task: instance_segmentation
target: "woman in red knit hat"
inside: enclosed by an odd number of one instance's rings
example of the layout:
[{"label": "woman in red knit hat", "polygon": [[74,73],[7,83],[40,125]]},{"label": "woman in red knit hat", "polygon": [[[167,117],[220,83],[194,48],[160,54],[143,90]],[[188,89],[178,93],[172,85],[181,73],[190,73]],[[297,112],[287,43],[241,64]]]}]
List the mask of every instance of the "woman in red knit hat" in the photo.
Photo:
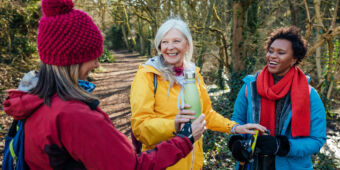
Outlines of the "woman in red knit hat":
[{"label": "woman in red knit hat", "polygon": [[99,66],[98,58],[103,52],[103,41],[101,33],[90,17],[84,12],[73,9],[72,0],[42,0],[43,16],[40,21],[37,41],[40,58],[42,62],[39,73],[23,81],[17,90],[9,90],[9,96],[4,103],[4,110],[16,120],[25,120],[24,156],[29,169],[109,169],[165,169],[187,155],[192,149],[193,142],[199,139],[204,131],[205,122],[203,115],[190,126],[184,126],[176,136],[157,145],[155,149],[137,155],[130,141],[114,127],[106,113],[97,107],[99,103],[98,99],[90,93],[96,86],[85,80],[90,70]]}]

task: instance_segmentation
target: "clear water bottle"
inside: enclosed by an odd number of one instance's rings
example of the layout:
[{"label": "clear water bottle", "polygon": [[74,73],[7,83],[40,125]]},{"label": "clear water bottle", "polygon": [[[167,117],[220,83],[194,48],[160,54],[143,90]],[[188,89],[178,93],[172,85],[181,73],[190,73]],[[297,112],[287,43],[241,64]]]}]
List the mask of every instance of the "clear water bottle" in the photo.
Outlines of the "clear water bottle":
[{"label": "clear water bottle", "polygon": [[191,110],[193,110],[195,113],[195,118],[197,119],[201,114],[201,107],[200,98],[196,84],[195,79],[195,72],[193,71],[187,71],[185,72],[184,73],[185,78],[184,91],[184,102],[185,104],[189,104],[192,107],[188,109]]}]

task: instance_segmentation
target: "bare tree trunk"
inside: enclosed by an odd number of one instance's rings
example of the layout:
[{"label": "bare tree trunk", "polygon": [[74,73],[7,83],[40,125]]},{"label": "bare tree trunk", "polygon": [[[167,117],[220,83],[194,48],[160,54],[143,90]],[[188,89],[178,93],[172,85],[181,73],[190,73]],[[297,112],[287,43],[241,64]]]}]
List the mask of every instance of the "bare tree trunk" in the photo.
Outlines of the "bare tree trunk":
[{"label": "bare tree trunk", "polygon": [[129,51],[130,51],[130,48],[127,35],[126,32],[126,30],[124,24],[121,25],[124,41],[126,46]]},{"label": "bare tree trunk", "polygon": [[[324,27],[322,21],[320,11],[321,0],[314,0],[315,17],[316,19],[317,26],[316,31],[317,29],[317,34],[316,38],[318,41],[321,37],[320,36],[320,29]],[[316,50],[316,54],[315,58],[317,70],[318,81],[319,84],[322,78],[321,60],[321,47],[318,47]]]},{"label": "bare tree trunk", "polygon": [[145,36],[143,30],[143,19],[142,21],[139,17],[137,20],[138,24],[138,31],[139,39],[140,49],[140,53],[143,55],[145,55],[145,42],[144,44],[145,38],[144,38]]},{"label": "bare tree trunk", "polygon": [[237,94],[242,84],[241,78],[246,74],[246,66],[247,56],[245,52],[245,42],[247,31],[248,26],[247,25],[247,19],[248,9],[251,4],[254,0],[236,0],[238,1],[233,1],[232,8],[233,12],[232,37],[232,49],[231,54],[232,60],[232,64],[229,71],[230,71],[230,77],[228,77],[234,81],[229,81],[228,83],[231,88],[231,92],[229,98],[232,101],[236,100]]},{"label": "bare tree trunk", "polygon": [[[337,70],[338,62],[335,66],[336,69],[334,71],[333,58],[334,46],[333,39],[328,39],[328,43],[329,49],[328,47],[329,57],[329,66],[327,76],[327,80],[330,84],[327,95],[327,99],[330,99],[331,92],[333,88],[334,78],[335,74]],[[335,29],[335,22],[337,17],[337,13],[339,6],[339,0],[337,0],[336,5],[333,16],[332,21],[330,28],[331,30]]]},{"label": "bare tree trunk", "polygon": [[332,75],[333,77],[332,81],[329,83],[331,83],[327,93],[327,99],[330,99],[331,97],[331,93],[335,82],[336,83],[340,77],[339,73],[340,73],[339,67],[340,65],[340,53],[338,53],[338,59],[336,63],[334,74]]},{"label": "bare tree trunk", "polygon": [[305,7],[307,18],[308,19],[307,22],[306,28],[305,39],[308,40],[311,34],[312,30],[312,23],[311,19],[308,5],[307,0],[304,0]]},{"label": "bare tree trunk", "polygon": [[136,42],[134,36],[134,34],[133,36],[130,28],[129,17],[127,13],[127,11],[125,5],[123,5],[125,18],[125,22],[127,29],[127,33],[130,34],[131,39],[132,41],[133,47],[136,47]]},{"label": "bare tree trunk", "polygon": [[338,59],[336,63],[335,69],[334,80],[335,82],[339,82],[340,80],[340,53],[338,53],[338,58],[337,56]]},{"label": "bare tree trunk", "polygon": [[[159,7],[161,2],[159,1],[161,0],[153,0],[152,3],[149,2],[152,7],[153,11],[152,12],[153,18],[152,25],[151,23],[152,27],[153,38],[155,37],[157,32],[158,28],[162,21],[159,20],[160,15],[159,14]],[[154,41],[152,38],[151,45],[151,54],[153,55],[157,55],[157,50],[154,46]]]},{"label": "bare tree trunk", "polygon": [[[321,60],[321,47],[318,47],[316,50],[316,54],[315,58],[317,71],[318,80],[320,83],[321,78],[322,80],[322,75]],[[319,33],[317,36],[317,39],[321,38],[320,37]]]},{"label": "bare tree trunk", "polygon": [[295,8],[294,9],[295,4],[294,0],[288,0],[290,10],[291,16],[291,24],[295,26],[297,26],[297,14]]},{"label": "bare tree trunk", "polygon": [[326,78],[329,82],[331,77],[331,76],[333,72],[333,57],[334,45],[333,40],[328,40],[328,52],[329,58],[328,69],[327,78]]},{"label": "bare tree trunk", "polygon": [[219,55],[220,61],[219,59],[218,73],[217,78],[218,76],[217,85],[218,85],[220,89],[224,89],[225,87],[224,79],[223,78],[223,74],[225,69],[224,68],[224,58],[225,60],[224,56],[225,52],[224,54],[224,47],[220,45],[219,50]]},{"label": "bare tree trunk", "polygon": [[[206,39],[206,35],[204,34],[208,32],[208,27],[209,29],[211,19],[212,11],[213,6],[214,2],[210,2],[210,5],[207,17],[205,23],[204,27],[203,34],[201,34],[200,43],[203,44]],[[202,69],[204,61],[204,54],[206,50],[206,45],[202,45],[202,47],[200,49],[197,55],[198,56],[196,62],[197,62],[197,66],[201,68]],[[207,2],[209,2],[208,0]]]},{"label": "bare tree trunk", "polygon": [[152,39],[156,36],[157,30],[157,25],[154,23],[151,28],[152,28],[152,33],[153,35],[151,40],[150,38],[150,42],[151,46],[150,45],[151,49],[151,55],[154,56],[158,55],[157,52],[157,50],[154,45],[154,39]]},{"label": "bare tree trunk", "polygon": [[140,34],[139,36],[140,48],[140,52],[143,56],[145,53],[145,49],[144,45],[145,47],[143,35]]},{"label": "bare tree trunk", "polygon": [[[245,65],[244,46],[244,41],[245,23],[247,11],[247,9],[249,6],[250,1],[246,2],[242,0],[243,1],[234,1],[233,6],[233,19],[232,46],[232,63],[233,63],[232,67],[233,71],[238,72],[240,72],[245,69]],[[243,4],[246,3],[248,4]]]},{"label": "bare tree trunk", "polygon": [[106,11],[107,5],[103,3],[107,3],[106,2],[102,3],[104,2],[100,1],[101,2],[100,6],[101,4],[101,24],[102,30],[105,30],[106,28],[105,20],[106,16]]},{"label": "bare tree trunk", "polygon": [[322,28],[325,26],[323,25],[321,16],[320,11],[321,0],[314,0],[314,1],[315,17],[317,25],[317,27]]}]

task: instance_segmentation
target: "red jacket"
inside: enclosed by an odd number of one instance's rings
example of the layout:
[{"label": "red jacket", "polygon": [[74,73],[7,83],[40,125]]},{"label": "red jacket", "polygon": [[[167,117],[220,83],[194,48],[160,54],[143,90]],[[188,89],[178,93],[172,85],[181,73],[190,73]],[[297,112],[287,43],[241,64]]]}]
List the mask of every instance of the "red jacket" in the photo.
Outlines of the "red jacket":
[{"label": "red jacket", "polygon": [[94,111],[86,104],[78,100],[66,101],[62,100],[56,94],[52,99],[50,108],[44,104],[42,99],[36,96],[21,91],[11,90],[8,97],[3,104],[5,112],[16,119],[26,119],[25,126],[25,159],[31,169],[73,168],[90,169],[103,169],[107,170],[112,169],[126,170],[133,169],[165,169],[187,155],[192,149],[192,144],[188,138],[175,137],[166,142],[159,143],[153,151],[143,152],[139,155],[136,154],[133,147],[128,138],[118,131],[114,127],[106,113],[97,107]]}]

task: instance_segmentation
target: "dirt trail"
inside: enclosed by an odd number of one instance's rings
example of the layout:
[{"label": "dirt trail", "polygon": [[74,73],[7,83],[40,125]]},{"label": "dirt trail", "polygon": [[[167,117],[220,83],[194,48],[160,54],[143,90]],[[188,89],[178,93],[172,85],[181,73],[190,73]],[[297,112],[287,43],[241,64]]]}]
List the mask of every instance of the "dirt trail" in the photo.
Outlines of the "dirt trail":
[{"label": "dirt trail", "polygon": [[97,86],[94,92],[100,99],[100,108],[109,115],[109,116],[116,128],[130,138],[130,130],[131,132],[130,121],[131,114],[130,105],[130,89],[132,81],[140,64],[144,63],[147,59],[143,56],[141,56],[137,53],[130,53],[126,51],[118,51],[113,53],[115,59],[115,63],[102,63],[103,71],[99,72],[91,73],[90,77],[93,79],[93,83]]}]

